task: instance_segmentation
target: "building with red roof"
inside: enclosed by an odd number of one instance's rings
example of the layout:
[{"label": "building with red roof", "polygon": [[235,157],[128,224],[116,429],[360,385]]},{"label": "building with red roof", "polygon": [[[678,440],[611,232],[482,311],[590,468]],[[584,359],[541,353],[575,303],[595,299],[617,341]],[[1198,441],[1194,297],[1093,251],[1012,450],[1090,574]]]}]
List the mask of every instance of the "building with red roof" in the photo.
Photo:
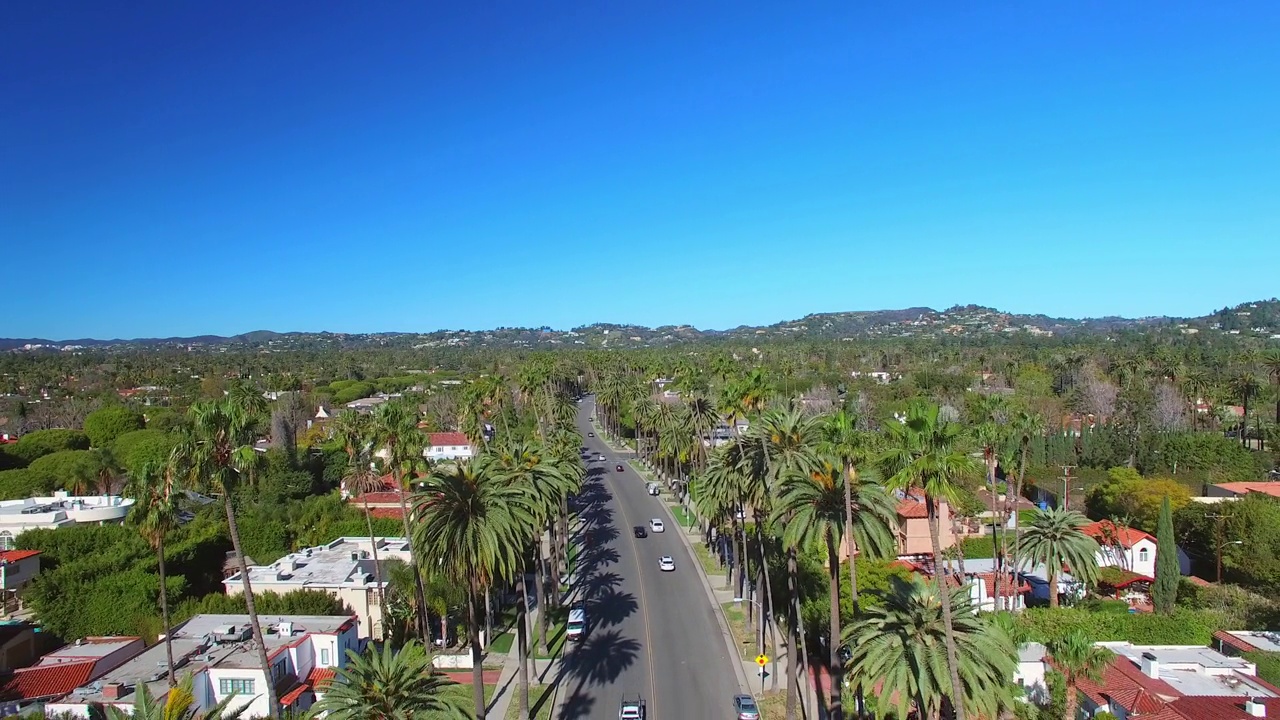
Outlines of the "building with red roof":
[{"label": "building with red roof", "polygon": [[1256,481],[1244,481],[1242,482],[1232,482],[1210,485],[1206,491],[1208,497],[1233,498],[1241,497],[1250,493],[1258,493],[1280,498],[1280,482]]},{"label": "building with red roof", "polygon": [[1117,567],[1152,580],[1155,574],[1157,545],[1155,537],[1139,529],[1118,525],[1109,519],[1088,524],[1082,528],[1083,532],[1097,541],[1100,548],[1097,554],[1097,559],[1099,567]]},{"label": "building with red roof", "polygon": [[60,697],[117,668],[145,651],[144,641],[138,637],[88,637],[42,656],[34,666],[15,670],[0,680],[0,717],[16,713],[27,706]]},{"label": "building with red roof", "polygon": [[472,458],[475,454],[469,439],[463,432],[438,432],[429,434],[429,443],[423,452],[423,456],[429,460],[438,462],[443,461],[466,460]]}]

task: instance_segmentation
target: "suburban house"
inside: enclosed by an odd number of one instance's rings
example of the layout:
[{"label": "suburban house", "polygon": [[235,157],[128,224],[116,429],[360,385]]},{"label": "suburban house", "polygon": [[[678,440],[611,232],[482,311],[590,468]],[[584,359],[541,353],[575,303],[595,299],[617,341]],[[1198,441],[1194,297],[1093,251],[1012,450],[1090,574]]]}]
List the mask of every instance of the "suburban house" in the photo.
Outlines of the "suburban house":
[{"label": "suburban house", "polygon": [[470,441],[464,433],[458,432],[429,433],[429,445],[423,450],[423,456],[429,460],[434,461],[463,460],[472,458],[474,454]]},{"label": "suburban house", "polygon": [[[357,636],[358,621],[352,616],[260,616],[268,658],[271,664],[271,678],[265,677],[252,642],[248,615],[197,615],[171,631],[174,659],[183,674],[192,676],[195,705],[205,711],[225,698],[234,695],[228,709],[246,708],[247,717],[269,717],[265,688],[268,681],[276,685],[281,710],[304,712],[322,695],[337,671],[347,663],[346,650],[361,651],[361,642]],[[45,707],[47,713],[67,713],[78,718],[90,718],[94,708],[106,706],[131,709],[139,685],[146,685],[153,696],[161,701],[168,693],[165,643],[160,642],[91,682],[84,681]]]},{"label": "suburban house", "polygon": [[1229,656],[1239,656],[1249,652],[1262,651],[1280,653],[1280,633],[1265,631],[1220,631],[1215,632],[1213,636],[1217,650],[1222,653]]},{"label": "suburban house", "polygon": [[46,634],[36,632],[36,624],[18,621],[0,623],[0,673],[26,667],[34,663],[40,652],[40,639],[44,639]]},{"label": "suburban house", "polygon": [[[994,559],[967,559],[964,564],[964,572],[962,577],[958,563],[947,562],[943,564],[944,571],[948,573],[948,583],[954,587],[968,585],[970,600],[974,612],[1002,609],[1017,611],[1026,608],[1025,597],[1033,588],[1027,573],[1019,576],[1007,571],[999,589],[1000,602],[996,602],[997,594],[996,582],[1000,574],[996,569]],[[935,577],[932,563],[913,562],[899,559],[893,564],[929,578]]]},{"label": "suburban house", "polygon": [[140,637],[91,637],[82,639],[45,655],[34,666],[15,670],[0,681],[0,716],[16,715],[21,710],[64,695],[122,665],[143,652],[145,645]]},{"label": "suburban house", "polygon": [[1082,717],[1091,718],[1102,712],[1109,712],[1118,718],[1152,720],[1246,720],[1280,713],[1280,689],[1257,677],[1255,664],[1200,646],[1142,646],[1124,642],[1105,642],[1096,644],[1116,654],[1097,682],[1085,679],[1079,683]]},{"label": "suburban house", "polygon": [[31,550],[0,550],[0,605],[6,618],[13,612],[17,612],[21,605],[21,590],[31,582],[40,571],[40,552]]},{"label": "suburban house", "polygon": [[1253,482],[1245,481],[1243,482],[1232,482],[1210,485],[1206,488],[1206,496],[1218,498],[1235,499],[1251,493],[1260,493],[1280,498],[1280,482],[1257,481]]},{"label": "suburban house", "polygon": [[[270,565],[251,566],[249,570],[250,582],[256,592],[270,591],[282,594],[303,589],[324,592],[340,600],[355,613],[359,621],[358,637],[382,639],[384,630],[379,590],[384,592],[389,583],[390,563],[395,560],[411,562],[410,544],[404,537],[376,538],[378,561],[373,560],[374,545],[368,537],[341,537],[327,544],[286,555]],[[224,580],[224,588],[227,595],[240,595],[244,590],[239,571]]]},{"label": "suburban house", "polygon": [[1046,670],[1045,664],[1047,651],[1044,645],[1034,642],[1027,642],[1018,647],[1018,667],[1014,675],[1013,682],[1023,689],[1027,699],[1038,704],[1047,704],[1052,697],[1045,678]]},{"label": "suburban house", "polygon": [[[923,497],[915,495],[901,495],[897,503],[896,512],[897,522],[896,535],[898,542],[898,553],[900,557],[931,557],[933,553],[932,536],[928,518],[928,509]],[[942,502],[937,506],[940,526],[940,546],[943,551],[957,544],[950,509],[947,503]]]},{"label": "suburban house", "polygon": [[111,495],[85,496],[71,496],[65,491],[55,491],[53,495],[14,500],[0,501],[0,551],[13,549],[13,539],[26,530],[38,528],[52,529],[85,523],[121,523],[135,503],[134,499]]},{"label": "suburban house", "polygon": [[[1010,495],[998,493],[992,493],[989,489],[981,488],[974,493],[978,501],[984,509],[974,517],[985,532],[994,522],[1007,528],[1012,529],[1016,527],[1017,520],[1015,513],[1026,511],[1037,510],[1038,506],[1027,499],[1021,497],[1015,498]],[[991,508],[994,500],[996,516],[992,516]]]},{"label": "suburban house", "polygon": [[1155,575],[1157,543],[1154,536],[1135,528],[1119,526],[1108,519],[1091,523],[1082,528],[1083,532],[1095,540],[1100,548],[1097,554],[1097,564],[1101,567],[1117,567],[1144,577],[1149,580],[1153,580]]}]

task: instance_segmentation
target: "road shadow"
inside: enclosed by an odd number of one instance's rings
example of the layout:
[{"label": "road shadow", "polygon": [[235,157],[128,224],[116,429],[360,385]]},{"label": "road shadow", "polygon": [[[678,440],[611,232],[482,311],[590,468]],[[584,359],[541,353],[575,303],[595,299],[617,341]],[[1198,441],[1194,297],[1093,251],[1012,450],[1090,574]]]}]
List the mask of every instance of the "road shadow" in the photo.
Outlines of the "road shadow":
[{"label": "road shadow", "polygon": [[588,602],[588,617],[592,618],[597,627],[604,628],[619,625],[628,617],[638,611],[638,603],[634,595],[627,593],[620,593],[611,589],[601,593],[592,601]]},{"label": "road shadow", "polygon": [[619,574],[612,572],[593,573],[580,584],[583,598],[589,601],[599,594],[613,591],[621,584],[623,579]]},{"label": "road shadow", "polygon": [[564,701],[561,707],[560,720],[576,720],[589,717],[592,713],[595,703],[595,699],[579,691],[576,691]]},{"label": "road shadow", "polygon": [[578,559],[578,568],[581,573],[588,574],[608,566],[616,564],[620,561],[620,556],[617,550],[609,546],[596,546],[583,552]]},{"label": "road shadow", "polygon": [[575,692],[579,692],[587,685],[605,685],[613,682],[628,668],[635,663],[639,655],[640,643],[633,639],[623,637],[616,629],[590,633],[579,647],[569,654],[562,665],[565,676],[578,680]]}]

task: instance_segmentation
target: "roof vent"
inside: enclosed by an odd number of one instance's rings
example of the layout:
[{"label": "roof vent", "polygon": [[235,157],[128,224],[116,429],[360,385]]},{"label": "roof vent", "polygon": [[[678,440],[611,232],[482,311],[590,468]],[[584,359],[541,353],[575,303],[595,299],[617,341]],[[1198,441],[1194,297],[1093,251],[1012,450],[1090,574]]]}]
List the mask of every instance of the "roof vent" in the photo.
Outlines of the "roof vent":
[{"label": "roof vent", "polygon": [[1259,700],[1253,698],[1249,698],[1244,705],[1245,712],[1252,717],[1262,718],[1266,717],[1266,706]]}]

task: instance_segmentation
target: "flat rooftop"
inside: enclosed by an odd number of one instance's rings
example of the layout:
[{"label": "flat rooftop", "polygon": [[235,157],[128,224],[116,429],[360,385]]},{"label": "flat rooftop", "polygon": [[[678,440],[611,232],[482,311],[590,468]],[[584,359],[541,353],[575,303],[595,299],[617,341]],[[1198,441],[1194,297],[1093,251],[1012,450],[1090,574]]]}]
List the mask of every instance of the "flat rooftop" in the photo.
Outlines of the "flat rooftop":
[{"label": "flat rooftop", "polygon": [[[386,564],[393,559],[407,560],[410,554],[410,544],[402,537],[377,538],[381,573],[375,566],[372,557],[372,547],[367,537],[341,537],[327,544],[289,554],[268,565],[250,566],[249,571],[250,583],[279,584],[319,587],[364,586],[374,584],[375,580],[388,581],[390,570]],[[223,582],[230,584],[241,582],[238,571]]]},{"label": "flat rooftop", "polygon": [[1255,665],[1241,658],[1227,656],[1210,648],[1201,646],[1150,646],[1134,645],[1127,642],[1104,642],[1097,645],[1107,648],[1141,669],[1145,655],[1152,655],[1158,665],[1159,679],[1167,683],[1181,694],[1189,696],[1250,696],[1260,698],[1280,698],[1280,694],[1258,680]]},{"label": "flat rooftop", "polygon": [[[172,631],[172,642],[176,673],[194,673],[210,668],[260,668],[256,646],[252,639],[248,615],[206,615],[195,616]],[[87,686],[79,688],[56,702],[60,704],[85,704],[111,702],[133,704],[138,684],[147,685],[153,696],[158,699],[167,693],[167,665],[165,643],[161,641]],[[293,616],[259,615],[268,656],[310,633],[336,634],[342,626],[355,621],[351,616]],[[119,700],[108,701],[102,690],[108,683],[123,683],[131,690]],[[280,623],[292,623],[292,633],[284,636],[278,632]]]},{"label": "flat rooftop", "polygon": [[1257,631],[1222,631],[1226,634],[1239,639],[1260,650],[1271,652],[1280,652],[1280,633],[1267,631],[1255,632]]},{"label": "flat rooftop", "polygon": [[140,642],[142,638],[125,636],[118,637],[89,637],[64,646],[42,656],[37,663],[37,666],[53,665],[62,663],[101,659],[134,643]]}]

